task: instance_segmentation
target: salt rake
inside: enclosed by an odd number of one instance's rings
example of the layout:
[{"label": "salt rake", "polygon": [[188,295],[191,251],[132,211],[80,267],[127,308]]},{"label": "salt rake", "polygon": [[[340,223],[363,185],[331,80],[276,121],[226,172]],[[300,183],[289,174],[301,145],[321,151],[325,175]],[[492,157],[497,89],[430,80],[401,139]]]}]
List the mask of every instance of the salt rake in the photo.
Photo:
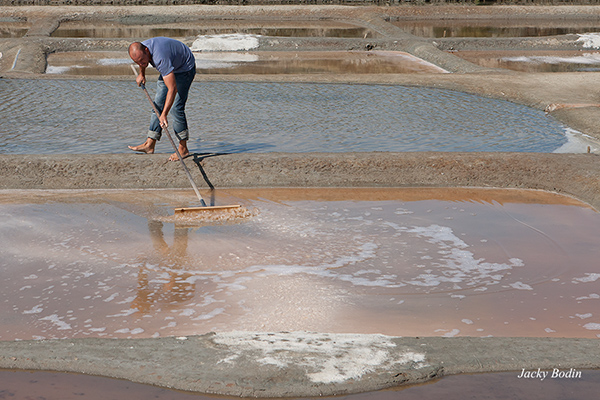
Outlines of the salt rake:
[{"label": "salt rake", "polygon": [[[188,213],[212,211],[233,210],[241,208],[241,205],[233,205],[213,206],[215,205],[208,206],[199,191],[174,141],[167,127],[162,127],[166,134],[174,150],[187,177],[191,184],[194,191],[200,202],[200,207],[183,207],[174,209],[175,214],[184,214]],[[144,84],[140,85],[153,108],[154,112],[159,120],[161,114],[149,94]],[[133,73],[137,76],[138,74],[134,66],[130,64]]]}]

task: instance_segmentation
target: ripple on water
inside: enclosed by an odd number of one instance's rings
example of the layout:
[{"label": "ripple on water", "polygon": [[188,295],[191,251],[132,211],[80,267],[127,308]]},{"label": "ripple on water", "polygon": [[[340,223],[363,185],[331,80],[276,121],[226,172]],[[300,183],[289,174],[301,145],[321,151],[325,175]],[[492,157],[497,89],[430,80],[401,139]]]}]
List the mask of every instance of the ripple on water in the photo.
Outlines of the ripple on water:
[{"label": "ripple on water", "polygon": [[[191,137],[189,144],[192,151],[205,152],[330,152],[369,151],[500,151],[552,152],[567,142],[565,127],[541,111],[504,101],[441,89],[377,85],[271,83],[216,82],[196,82],[192,86],[187,108]],[[3,95],[0,112],[4,122],[0,127],[0,154],[92,154],[129,152],[128,145],[141,143],[144,139],[152,110],[140,89],[132,82],[77,81],[65,80],[0,80],[0,91]],[[165,141],[157,151],[170,151],[169,143]]]}]

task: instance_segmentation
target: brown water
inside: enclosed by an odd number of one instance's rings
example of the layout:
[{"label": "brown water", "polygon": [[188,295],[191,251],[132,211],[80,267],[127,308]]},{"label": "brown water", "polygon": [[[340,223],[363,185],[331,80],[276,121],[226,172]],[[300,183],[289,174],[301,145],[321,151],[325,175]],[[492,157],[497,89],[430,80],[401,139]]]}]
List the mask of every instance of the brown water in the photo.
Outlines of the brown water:
[{"label": "brown water", "polygon": [[487,20],[483,19],[479,20],[468,19],[464,20],[457,19],[437,20],[392,20],[391,23],[416,36],[436,38],[449,37],[533,37],[561,35],[600,31],[600,23],[595,20],[581,20],[577,21],[561,20],[549,20],[519,19],[514,18],[505,20],[493,19]]},{"label": "brown water", "polygon": [[600,326],[597,310],[600,290],[597,263],[599,255],[600,219],[594,210],[569,198],[540,192],[504,190],[355,189],[341,190],[282,189],[278,190],[240,190],[218,193],[217,204],[241,201],[247,208],[258,211],[252,218],[219,225],[173,223],[172,207],[194,204],[193,192],[146,191],[64,192],[2,192],[0,207],[1,273],[0,294],[1,340],[91,337],[151,337],[200,334],[212,331],[313,331],[343,333],[379,333],[395,336],[489,336],[598,337]]},{"label": "brown water", "polygon": [[[434,399],[457,400],[470,399],[493,399],[497,400],[508,399],[587,400],[595,398],[600,388],[600,370],[581,370],[581,378],[569,379],[552,379],[548,377],[544,381],[518,378],[520,371],[501,373],[450,376],[425,384],[382,391],[334,397],[330,399],[347,400],[409,400]],[[0,398],[19,400],[41,399],[56,400],[84,399],[89,400],[121,399],[136,400],[159,398],[163,400],[205,400],[230,399],[222,396],[211,396],[194,394],[160,388],[107,378],[63,373],[17,371],[0,370]]]},{"label": "brown water", "polygon": [[367,38],[377,36],[374,32],[366,28],[341,22],[328,20],[306,21],[299,20],[281,21],[264,21],[206,20],[206,21],[171,23],[148,25],[98,21],[91,23],[87,21],[65,21],[52,33],[52,37],[133,38],[145,38],[159,36],[176,37],[238,33],[268,36],[293,37],[354,37]]},{"label": "brown water", "polygon": [[20,21],[16,20],[12,21],[4,21],[0,18],[0,38],[15,38],[22,37],[26,34],[30,27],[30,24],[24,21]]},{"label": "brown water", "polygon": [[492,68],[501,68],[525,72],[592,72],[600,70],[600,52],[596,51],[538,51],[532,50],[522,51],[510,50],[508,51],[461,51],[453,52],[452,54],[479,65]]},{"label": "brown water", "polygon": [[[444,73],[444,70],[407,53],[391,51],[325,51],[303,52],[248,52],[195,52],[197,71],[203,74],[294,74],[383,73]],[[61,52],[49,54],[47,60],[47,73],[54,74],[105,76],[128,76],[132,74],[130,67],[132,63],[127,52],[99,52]],[[148,69],[149,75],[158,75],[155,69]]]}]

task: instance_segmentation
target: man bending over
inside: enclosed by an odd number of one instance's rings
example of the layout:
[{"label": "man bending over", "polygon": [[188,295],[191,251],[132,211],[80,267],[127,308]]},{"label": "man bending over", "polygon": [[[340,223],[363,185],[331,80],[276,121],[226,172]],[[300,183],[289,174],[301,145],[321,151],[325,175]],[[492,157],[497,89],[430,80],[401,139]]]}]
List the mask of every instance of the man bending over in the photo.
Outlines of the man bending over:
[{"label": "man bending over", "polygon": [[[189,47],[179,41],[164,37],[155,37],[142,42],[134,42],[129,47],[129,54],[131,58],[140,68],[136,81],[139,86],[146,83],[145,71],[149,64],[155,67],[160,74],[157,84],[157,90],[154,101],[161,114],[159,118],[153,113],[146,141],[142,144],[137,146],[127,146],[132,150],[149,154],[154,153],[156,142],[161,138],[162,128],[168,128],[168,121],[167,116],[172,108],[173,124],[173,129],[179,141],[179,152],[183,158],[190,154],[186,143],[189,136],[185,108],[189,90],[196,73],[195,59]],[[178,161],[177,153],[170,155],[169,161]]]}]

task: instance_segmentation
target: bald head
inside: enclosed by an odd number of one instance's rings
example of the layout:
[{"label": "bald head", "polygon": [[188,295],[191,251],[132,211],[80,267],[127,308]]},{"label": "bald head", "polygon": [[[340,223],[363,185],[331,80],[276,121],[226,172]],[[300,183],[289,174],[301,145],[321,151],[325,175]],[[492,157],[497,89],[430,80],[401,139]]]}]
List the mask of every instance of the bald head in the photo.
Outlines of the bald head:
[{"label": "bald head", "polygon": [[146,67],[149,63],[151,59],[150,53],[147,47],[140,42],[133,42],[129,47],[129,56],[134,62],[142,67]]}]

